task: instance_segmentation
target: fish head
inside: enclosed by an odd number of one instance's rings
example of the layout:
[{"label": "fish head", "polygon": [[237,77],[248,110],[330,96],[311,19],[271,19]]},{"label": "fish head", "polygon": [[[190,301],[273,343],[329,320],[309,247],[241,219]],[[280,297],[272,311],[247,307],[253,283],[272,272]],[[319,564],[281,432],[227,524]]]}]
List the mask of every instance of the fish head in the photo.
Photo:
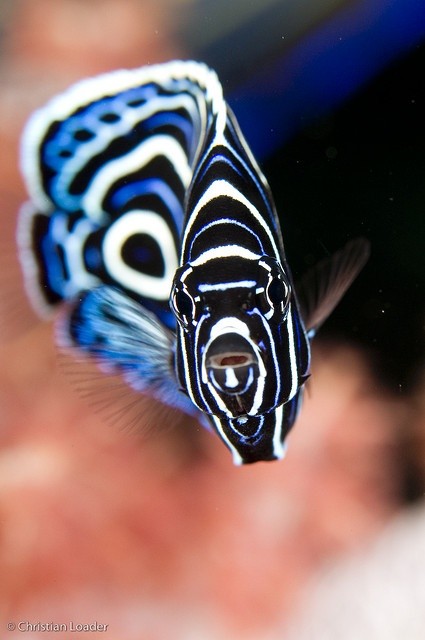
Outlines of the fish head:
[{"label": "fish head", "polygon": [[298,315],[290,280],[281,264],[274,258],[263,256],[241,262],[239,255],[219,260],[210,260],[205,264],[187,264],[176,271],[170,299],[172,309],[178,321],[178,335],[176,349],[176,366],[178,379],[181,387],[201,411],[226,419],[263,415],[289,401],[296,393],[303,382],[309,366],[308,340]]}]

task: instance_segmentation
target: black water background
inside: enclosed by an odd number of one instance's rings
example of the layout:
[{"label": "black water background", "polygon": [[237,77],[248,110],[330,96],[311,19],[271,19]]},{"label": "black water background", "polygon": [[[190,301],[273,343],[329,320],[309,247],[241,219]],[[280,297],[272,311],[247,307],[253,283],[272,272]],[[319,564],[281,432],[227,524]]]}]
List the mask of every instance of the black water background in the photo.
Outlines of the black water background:
[{"label": "black water background", "polygon": [[263,166],[271,186],[281,219],[286,248],[295,277],[353,237],[364,236],[371,241],[372,253],[368,265],[321,331],[322,339],[337,339],[364,347],[371,353],[376,372],[383,384],[396,393],[407,392],[414,388],[424,364],[425,284],[425,45],[415,48],[410,54],[389,67],[342,106],[306,126],[271,157]]}]

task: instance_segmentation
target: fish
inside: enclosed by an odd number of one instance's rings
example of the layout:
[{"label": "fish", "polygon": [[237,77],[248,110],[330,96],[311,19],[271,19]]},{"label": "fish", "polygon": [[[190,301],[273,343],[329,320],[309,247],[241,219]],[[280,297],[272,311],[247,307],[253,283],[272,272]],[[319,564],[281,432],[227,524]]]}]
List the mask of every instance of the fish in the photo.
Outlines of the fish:
[{"label": "fish", "polygon": [[41,317],[51,317],[59,307],[65,307],[56,328],[59,346],[72,346],[96,361],[103,371],[118,373],[130,388],[194,417],[220,437],[237,465],[283,458],[286,448],[286,437],[297,418],[310,368],[310,342],[363,267],[369,255],[368,240],[354,239],[295,284],[286,258],[281,227],[270,188],[241,131],[236,118],[225,99],[217,74],[202,62],[176,60],[129,70],[118,70],[80,81],[33,113],[24,129],[21,146],[21,168],[29,196],[18,217],[17,242],[27,296]]}]

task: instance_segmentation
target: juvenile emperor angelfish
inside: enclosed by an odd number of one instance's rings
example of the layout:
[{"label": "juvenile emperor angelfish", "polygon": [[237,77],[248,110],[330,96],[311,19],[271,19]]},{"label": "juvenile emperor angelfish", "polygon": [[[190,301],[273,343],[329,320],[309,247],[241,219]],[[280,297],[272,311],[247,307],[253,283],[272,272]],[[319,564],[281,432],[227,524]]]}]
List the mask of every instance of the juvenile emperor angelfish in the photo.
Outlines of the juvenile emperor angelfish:
[{"label": "juvenile emperor angelfish", "polygon": [[68,301],[60,326],[59,342],[75,346],[95,358],[105,370],[120,372],[128,385],[211,425],[239,464],[280,458],[284,455],[285,439],[296,418],[310,366],[310,339],[353,281],[367,259],[368,243],[356,240],[317,267],[295,288],[285,255],[279,222],[268,184],[254,158],[224,97],[216,74],[202,63],[176,61],[129,71],[118,71],[80,82],[33,114],[23,134],[22,168],[31,200],[20,211],[18,241],[28,296],[42,316],[50,315],[61,301]]}]

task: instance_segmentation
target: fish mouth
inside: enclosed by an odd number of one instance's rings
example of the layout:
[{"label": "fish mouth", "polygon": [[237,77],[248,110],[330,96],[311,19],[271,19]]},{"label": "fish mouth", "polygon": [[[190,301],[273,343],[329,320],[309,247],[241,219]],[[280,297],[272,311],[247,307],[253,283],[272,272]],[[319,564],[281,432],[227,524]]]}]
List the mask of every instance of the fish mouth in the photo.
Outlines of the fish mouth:
[{"label": "fish mouth", "polygon": [[[233,332],[224,334],[212,341],[205,356],[205,369],[209,382],[222,397],[224,401],[226,396],[238,397],[236,405],[238,414],[247,412],[245,408],[250,402],[240,397],[247,393],[258,376],[258,361],[252,346],[246,338]],[[235,402],[231,401],[232,407]]]},{"label": "fish mouth", "polygon": [[245,352],[228,352],[210,356],[206,362],[206,367],[208,368],[223,369],[231,367],[232,368],[244,367],[254,363],[254,359],[253,354]]}]

